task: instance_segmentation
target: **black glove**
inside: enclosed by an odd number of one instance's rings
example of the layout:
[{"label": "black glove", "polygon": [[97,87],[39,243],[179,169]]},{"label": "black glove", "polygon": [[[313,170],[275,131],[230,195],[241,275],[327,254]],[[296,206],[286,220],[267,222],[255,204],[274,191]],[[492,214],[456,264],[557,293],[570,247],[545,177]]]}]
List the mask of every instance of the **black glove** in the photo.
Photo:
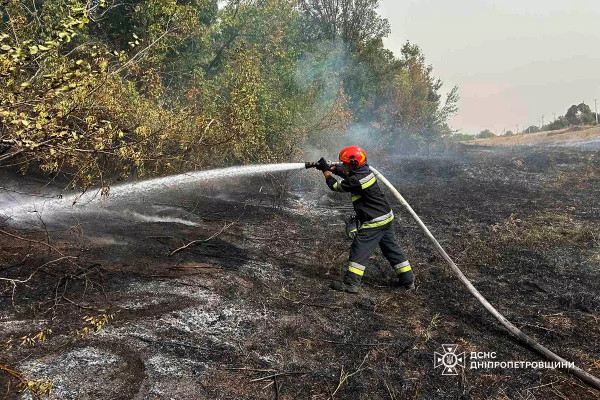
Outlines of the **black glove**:
[{"label": "black glove", "polygon": [[322,157],[317,161],[316,166],[315,168],[321,171],[328,171],[330,170],[330,166],[326,159]]},{"label": "black glove", "polygon": [[355,215],[351,216],[345,220],[346,230],[346,236],[350,239],[354,239],[357,233],[358,229],[358,221]]}]

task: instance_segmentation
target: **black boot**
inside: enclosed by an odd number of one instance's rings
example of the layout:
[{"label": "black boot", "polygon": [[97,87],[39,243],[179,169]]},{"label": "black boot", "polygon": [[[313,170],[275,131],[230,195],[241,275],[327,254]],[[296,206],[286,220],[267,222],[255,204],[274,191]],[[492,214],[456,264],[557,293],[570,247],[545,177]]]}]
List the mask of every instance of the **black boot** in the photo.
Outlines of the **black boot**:
[{"label": "black boot", "polygon": [[402,283],[398,282],[397,287],[398,291],[401,292],[407,292],[414,291],[416,287],[414,281],[414,280],[407,283]]},{"label": "black boot", "polygon": [[347,283],[340,281],[332,281],[330,285],[331,288],[338,291],[342,291],[354,294],[358,293],[361,284]]}]

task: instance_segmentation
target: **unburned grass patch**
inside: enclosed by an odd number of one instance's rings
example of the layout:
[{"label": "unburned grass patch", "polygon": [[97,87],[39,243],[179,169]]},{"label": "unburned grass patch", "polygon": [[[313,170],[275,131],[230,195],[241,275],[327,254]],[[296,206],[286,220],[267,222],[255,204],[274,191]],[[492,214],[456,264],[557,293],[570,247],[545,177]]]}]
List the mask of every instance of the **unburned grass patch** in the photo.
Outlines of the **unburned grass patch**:
[{"label": "unburned grass patch", "polygon": [[567,244],[579,246],[585,246],[592,242],[597,241],[600,231],[597,227],[589,226],[582,222],[577,221],[569,214],[538,213],[525,219],[521,219],[517,215],[513,214],[508,218],[495,224],[491,227],[495,241],[499,244],[503,245],[512,244],[517,244],[529,247],[541,248],[545,248],[561,244]]}]

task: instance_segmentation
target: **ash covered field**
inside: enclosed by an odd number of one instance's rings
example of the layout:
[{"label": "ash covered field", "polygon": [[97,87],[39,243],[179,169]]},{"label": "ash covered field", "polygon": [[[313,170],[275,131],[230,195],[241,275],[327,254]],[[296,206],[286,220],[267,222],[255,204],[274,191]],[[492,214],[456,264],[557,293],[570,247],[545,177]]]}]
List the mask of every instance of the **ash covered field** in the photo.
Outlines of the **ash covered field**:
[{"label": "ash covered field", "polygon": [[[371,261],[359,295],[331,292],[327,283],[343,274],[350,244],[343,237],[343,218],[352,211],[349,197],[330,192],[316,171],[299,171],[208,182],[111,201],[110,194],[99,208],[47,213],[40,207],[24,221],[9,220],[15,202],[26,202],[31,191],[55,196],[57,191],[7,173],[3,175],[0,262],[0,364],[11,371],[0,375],[1,398],[27,399],[34,396],[18,391],[18,383],[33,382],[39,392],[52,383],[52,399],[457,399],[529,399],[540,398],[597,399],[600,393],[562,371],[545,369],[471,368],[470,352],[494,353],[496,361],[543,361],[541,357],[518,342],[484,310],[451,273],[416,225],[388,193],[396,214],[395,230],[416,272],[417,291],[399,294],[390,284],[394,273],[378,251]],[[397,187],[471,281],[494,306],[523,331],[576,365],[599,377],[600,366],[600,158],[596,152],[570,148],[485,149],[474,147],[434,157],[400,157],[373,164]],[[458,344],[458,352],[467,352],[466,366],[455,376],[446,376],[434,364],[434,352],[443,352],[442,344]]]}]

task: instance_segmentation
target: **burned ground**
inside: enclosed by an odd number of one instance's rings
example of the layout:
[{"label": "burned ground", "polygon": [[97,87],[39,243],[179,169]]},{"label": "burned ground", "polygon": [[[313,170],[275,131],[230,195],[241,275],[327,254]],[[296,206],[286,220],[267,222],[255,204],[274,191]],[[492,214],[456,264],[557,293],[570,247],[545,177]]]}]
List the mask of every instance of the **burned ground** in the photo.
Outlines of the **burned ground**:
[{"label": "burned ground", "polygon": [[[31,383],[43,377],[54,382],[52,398],[157,399],[387,399],[469,399],[598,398],[600,394],[573,377],[555,370],[512,369],[463,369],[459,376],[444,376],[433,366],[433,354],[447,343],[459,344],[459,351],[497,352],[497,361],[538,361],[542,358],[513,339],[468,293],[446,267],[412,220],[396,205],[395,229],[416,272],[418,287],[415,293],[398,293],[389,284],[394,274],[379,253],[372,259],[360,296],[331,292],[326,284],[342,273],[349,245],[342,237],[344,215],[352,209],[347,198],[327,191],[316,171],[242,180],[156,196],[139,205],[127,205],[134,212],[188,220],[198,225],[134,220],[116,210],[75,219],[68,216],[42,230],[4,225],[2,239],[0,277],[30,279],[25,283],[2,281],[0,304],[0,343],[4,344],[0,363]],[[380,163],[377,168],[394,183],[476,287],[498,310],[530,336],[596,376],[600,376],[600,184],[600,158],[596,153],[567,149],[472,149],[434,157],[400,157]],[[0,374],[5,398],[29,398],[16,390],[19,379]],[[200,242],[169,255],[194,239]],[[45,342],[33,336],[46,331]]]}]

